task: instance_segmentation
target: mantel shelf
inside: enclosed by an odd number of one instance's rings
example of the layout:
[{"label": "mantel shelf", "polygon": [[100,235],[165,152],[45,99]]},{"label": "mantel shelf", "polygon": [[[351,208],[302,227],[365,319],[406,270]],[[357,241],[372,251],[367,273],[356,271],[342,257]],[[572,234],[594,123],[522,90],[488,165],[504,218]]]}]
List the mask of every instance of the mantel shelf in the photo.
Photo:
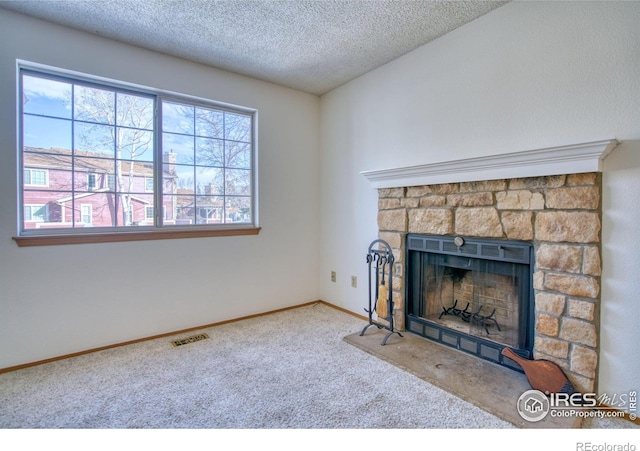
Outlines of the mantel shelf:
[{"label": "mantel shelf", "polygon": [[600,141],[564,146],[449,161],[405,167],[365,171],[361,172],[371,183],[373,188],[387,188],[502,179],[545,176],[589,172],[601,172],[603,160],[620,142],[614,138]]}]

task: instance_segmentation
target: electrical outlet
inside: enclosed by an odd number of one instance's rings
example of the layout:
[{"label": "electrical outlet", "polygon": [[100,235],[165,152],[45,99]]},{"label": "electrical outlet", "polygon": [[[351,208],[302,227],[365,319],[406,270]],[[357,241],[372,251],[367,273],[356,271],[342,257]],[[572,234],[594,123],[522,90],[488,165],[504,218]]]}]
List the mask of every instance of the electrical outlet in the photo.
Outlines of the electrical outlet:
[{"label": "electrical outlet", "polygon": [[358,287],[357,286],[357,277],[355,276],[351,276],[351,286],[354,288]]},{"label": "electrical outlet", "polygon": [[331,282],[336,282],[336,273],[335,271],[331,271]]}]

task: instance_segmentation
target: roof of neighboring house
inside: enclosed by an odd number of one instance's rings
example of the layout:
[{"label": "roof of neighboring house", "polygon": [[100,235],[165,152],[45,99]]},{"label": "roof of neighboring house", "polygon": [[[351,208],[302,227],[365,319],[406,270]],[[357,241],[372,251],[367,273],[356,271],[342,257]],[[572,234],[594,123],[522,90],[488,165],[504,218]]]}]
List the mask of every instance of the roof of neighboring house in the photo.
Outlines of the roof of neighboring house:
[{"label": "roof of neighboring house", "polygon": [[[29,147],[25,147],[23,154],[24,162],[24,167],[35,167],[70,170],[72,153],[69,149],[49,148],[49,149]],[[110,173],[114,173],[114,159],[112,154],[100,153],[75,150],[72,155],[75,157],[74,166],[74,170],[79,171]],[[153,177],[154,173],[153,166],[153,162],[120,160],[122,165],[122,171],[127,173],[131,170],[133,165],[133,175]],[[168,177],[175,177],[175,175],[165,169],[164,174]]]}]

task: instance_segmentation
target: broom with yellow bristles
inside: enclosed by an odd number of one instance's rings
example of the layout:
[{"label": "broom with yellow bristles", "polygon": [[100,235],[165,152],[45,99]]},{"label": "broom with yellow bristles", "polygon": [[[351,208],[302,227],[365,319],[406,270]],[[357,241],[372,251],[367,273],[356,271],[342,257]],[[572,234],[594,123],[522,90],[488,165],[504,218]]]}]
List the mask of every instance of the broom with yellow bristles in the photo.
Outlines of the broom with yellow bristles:
[{"label": "broom with yellow bristles", "polygon": [[384,277],[384,271],[383,273],[382,280],[378,290],[378,297],[376,303],[376,313],[379,318],[386,319],[388,315],[388,307],[387,303],[388,293],[387,288],[385,284]]}]

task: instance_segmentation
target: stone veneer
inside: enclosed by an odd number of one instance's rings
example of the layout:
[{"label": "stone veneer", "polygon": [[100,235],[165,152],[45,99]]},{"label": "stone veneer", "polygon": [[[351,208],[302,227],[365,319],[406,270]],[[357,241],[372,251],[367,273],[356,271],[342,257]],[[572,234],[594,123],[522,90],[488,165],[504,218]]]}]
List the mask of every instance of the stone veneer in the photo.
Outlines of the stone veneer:
[{"label": "stone veneer", "polygon": [[379,237],[391,245],[395,259],[393,288],[394,324],[397,329],[405,330],[405,292],[404,288],[405,238],[407,233],[493,238],[530,241],[534,244],[535,260],[533,283],[535,298],[535,325],[534,358],[552,360],[560,366],[576,388],[582,392],[595,392],[597,379],[601,261],[600,256],[601,202],[601,178],[599,172],[553,176],[378,189],[378,217]]}]

